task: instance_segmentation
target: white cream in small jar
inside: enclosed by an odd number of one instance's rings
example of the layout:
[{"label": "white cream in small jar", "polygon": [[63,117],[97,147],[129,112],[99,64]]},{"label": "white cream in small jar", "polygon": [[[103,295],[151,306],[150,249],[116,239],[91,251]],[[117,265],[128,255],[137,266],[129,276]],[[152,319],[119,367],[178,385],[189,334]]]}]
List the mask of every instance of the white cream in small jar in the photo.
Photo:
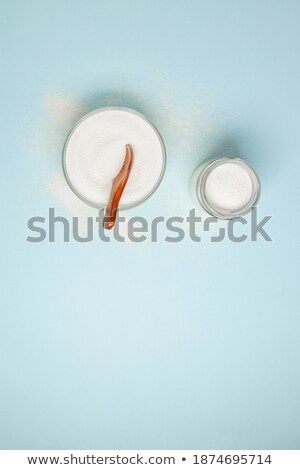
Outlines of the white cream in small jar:
[{"label": "white cream in small jar", "polygon": [[109,107],[96,110],[86,115],[75,125],[66,142],[63,154],[63,161],[64,173],[71,188],[81,200],[94,207],[101,208],[107,205],[111,190],[113,180],[119,172],[124,160],[126,143],[131,146],[134,158],[131,172],[120,201],[119,208],[123,209],[135,206],[147,199],[157,188],[163,176],[166,161],[164,144],[161,137],[155,127],[141,114],[131,109],[119,107]]},{"label": "white cream in small jar", "polygon": [[230,219],[242,216],[249,212],[253,206],[257,204],[260,194],[260,182],[258,177],[254,170],[243,160],[239,158],[233,158],[225,157],[204,162],[195,172],[192,177],[190,188],[192,198],[198,208],[203,209],[209,214],[221,219]]}]

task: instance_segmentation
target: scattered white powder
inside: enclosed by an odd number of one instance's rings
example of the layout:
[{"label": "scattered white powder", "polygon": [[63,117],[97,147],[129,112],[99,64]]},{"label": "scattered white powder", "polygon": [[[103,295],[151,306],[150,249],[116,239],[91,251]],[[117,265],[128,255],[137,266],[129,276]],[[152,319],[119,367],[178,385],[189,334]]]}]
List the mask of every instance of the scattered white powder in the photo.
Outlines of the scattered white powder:
[{"label": "scattered white powder", "polygon": [[[55,165],[57,170],[61,170],[61,157],[62,151],[67,135],[78,120],[91,110],[77,99],[65,96],[57,92],[51,92],[42,99],[42,108],[44,112],[43,117],[40,122],[34,124],[28,132],[27,143],[31,151],[39,160],[43,160],[51,166]],[[64,179],[63,173],[60,178]]]},{"label": "scattered white powder", "polygon": [[205,192],[208,203],[218,211],[224,211],[235,212],[243,209],[247,205],[251,198],[253,193],[253,185],[250,177],[245,169],[238,164],[229,162],[231,163],[224,163],[218,166],[211,172],[206,181]]},{"label": "scattered white powder", "polygon": [[46,96],[43,101],[43,106],[54,123],[58,126],[60,126],[66,129],[71,129],[78,120],[88,112],[88,108],[82,103],[70,97],[62,95],[58,93],[53,93]]},{"label": "scattered white powder", "polygon": [[68,176],[74,188],[84,199],[97,206],[105,206],[109,198],[113,179],[121,169],[125,154],[125,145],[130,143],[134,154],[134,161],[131,173],[120,202],[120,207],[139,203],[152,192],[160,178],[164,167],[164,151],[159,136],[152,126],[139,115],[126,110],[114,109],[108,109],[90,115],[77,126],[71,135],[66,148],[65,163]]},{"label": "scattered white powder", "polygon": [[[52,86],[42,98],[41,107],[44,113],[38,121],[33,122],[27,132],[27,144],[33,154],[39,161],[40,168],[49,176],[48,185],[44,185],[37,171],[37,179],[31,185],[32,191],[38,192],[47,189],[53,199],[52,203],[67,210],[73,216],[78,216],[84,225],[88,216],[94,216],[97,212],[74,195],[63,174],[61,160],[62,149],[68,134],[78,120],[90,111],[107,106],[126,106],[137,110],[149,117],[161,134],[166,146],[168,158],[167,172],[157,195],[145,209],[141,206],[135,210],[130,210],[127,216],[144,215],[144,209],[149,217],[155,217],[158,213],[167,217],[178,215],[185,217],[191,206],[188,190],[191,173],[200,162],[217,156],[237,153],[234,142],[227,136],[224,124],[228,117],[219,112],[215,99],[211,92],[200,83],[192,87],[186,85],[159,70],[157,74],[151,70],[146,79],[142,73],[138,81],[136,75],[126,74],[110,83],[109,88],[91,94],[92,90],[86,90],[86,95],[80,99],[65,90],[59,85]],[[180,187],[180,197],[174,197],[174,188]],[[124,210],[120,213],[124,218]]]}]

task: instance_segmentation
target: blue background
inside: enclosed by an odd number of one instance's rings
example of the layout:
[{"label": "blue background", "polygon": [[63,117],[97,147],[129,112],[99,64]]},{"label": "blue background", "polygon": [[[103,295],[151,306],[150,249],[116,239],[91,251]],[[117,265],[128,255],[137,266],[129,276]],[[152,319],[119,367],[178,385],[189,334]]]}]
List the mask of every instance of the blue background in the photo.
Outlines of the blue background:
[{"label": "blue background", "polygon": [[[246,448],[300,449],[299,304],[299,209],[300,1],[287,0],[186,0],[182,1],[132,0],[23,1],[1,2],[2,214],[1,248],[2,298],[0,333],[0,448],[141,449]],[[96,239],[91,243],[63,243],[60,235],[55,243],[28,243],[27,219],[35,215],[47,216],[48,207],[55,207],[57,214],[68,216],[69,212],[47,189],[52,172],[61,173],[61,146],[70,129],[61,130],[59,145],[44,158],[30,147],[31,129],[52,127],[41,103],[53,91],[81,101],[89,109],[108,104],[129,106],[147,115],[159,129],[167,146],[168,161],[164,181],[153,197],[127,215],[142,215],[150,221],[154,216],[186,215],[193,206],[187,189],[192,172],[206,157],[237,153],[252,164],[260,176],[263,187],[258,216],[273,215],[267,227],[273,241],[209,243],[186,240],[181,243],[166,243],[161,236],[158,243],[104,243]]]}]

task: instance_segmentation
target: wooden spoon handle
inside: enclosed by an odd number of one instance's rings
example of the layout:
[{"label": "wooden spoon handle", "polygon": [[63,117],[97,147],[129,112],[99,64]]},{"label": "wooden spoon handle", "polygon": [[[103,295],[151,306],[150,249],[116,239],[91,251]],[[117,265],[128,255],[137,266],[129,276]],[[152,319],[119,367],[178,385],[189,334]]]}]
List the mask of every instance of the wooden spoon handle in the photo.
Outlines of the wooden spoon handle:
[{"label": "wooden spoon handle", "polygon": [[123,164],[121,169],[117,176],[113,179],[111,192],[105,215],[103,221],[103,227],[108,230],[112,229],[115,223],[118,208],[121,197],[128,180],[131,170],[134,158],[132,149],[130,145],[126,143],[126,152]]}]

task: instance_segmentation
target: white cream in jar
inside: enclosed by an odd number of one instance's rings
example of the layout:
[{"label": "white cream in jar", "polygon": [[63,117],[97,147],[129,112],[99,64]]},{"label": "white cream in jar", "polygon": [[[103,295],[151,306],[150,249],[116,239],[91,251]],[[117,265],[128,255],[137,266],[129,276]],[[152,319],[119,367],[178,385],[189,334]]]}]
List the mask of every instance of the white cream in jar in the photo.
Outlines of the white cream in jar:
[{"label": "white cream in jar", "polygon": [[193,175],[190,186],[192,199],[199,208],[204,210],[209,214],[222,219],[229,219],[242,216],[251,210],[251,208],[257,204],[260,194],[260,182],[256,173],[245,161],[239,158],[233,158],[225,157],[204,162],[195,172]]}]

